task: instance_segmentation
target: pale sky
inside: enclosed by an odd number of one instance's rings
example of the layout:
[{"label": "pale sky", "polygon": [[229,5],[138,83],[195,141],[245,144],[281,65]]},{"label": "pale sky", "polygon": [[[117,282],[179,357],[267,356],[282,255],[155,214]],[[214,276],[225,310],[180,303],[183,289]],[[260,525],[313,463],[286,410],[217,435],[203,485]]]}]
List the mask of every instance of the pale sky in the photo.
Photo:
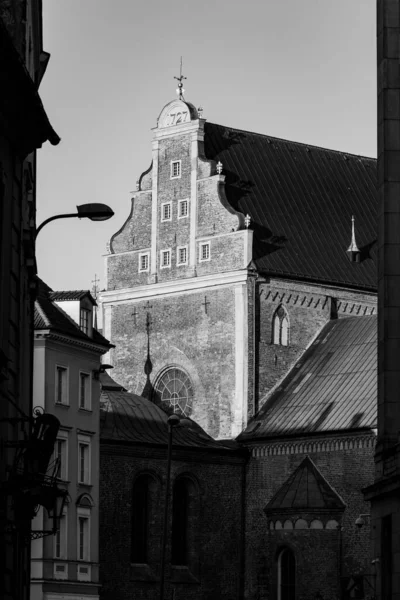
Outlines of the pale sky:
[{"label": "pale sky", "polygon": [[162,107],[176,97],[176,80],[182,55],[186,100],[204,108],[203,115],[207,120],[236,128],[368,156],[376,156],[376,65],[375,0],[203,0],[47,0],[43,0],[44,49],[51,53],[51,60],[39,91],[49,118],[62,141],[55,148],[47,142],[38,153],[37,222],[59,213],[76,212],[76,205],[91,202],[101,202],[110,205],[116,214],[111,220],[101,223],[75,219],[52,222],[40,232],[37,244],[38,273],[54,290],[91,289],[95,273],[100,279],[100,290],[104,287],[104,254],[107,241],[124,223],[130,212],[130,199],[137,177],[150,166],[152,131]]}]

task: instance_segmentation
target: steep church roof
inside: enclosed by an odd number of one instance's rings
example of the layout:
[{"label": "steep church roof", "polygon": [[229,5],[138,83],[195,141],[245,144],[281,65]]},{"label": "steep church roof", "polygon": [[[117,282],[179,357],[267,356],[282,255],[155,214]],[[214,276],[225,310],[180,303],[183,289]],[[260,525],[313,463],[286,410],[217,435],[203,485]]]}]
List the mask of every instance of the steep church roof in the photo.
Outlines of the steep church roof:
[{"label": "steep church roof", "polygon": [[276,493],[268,503],[264,509],[267,513],[276,510],[316,509],[329,510],[335,509],[344,510],[345,504],[342,499],[326,480],[310,458],[307,455],[298,467]]},{"label": "steep church roof", "polygon": [[[206,158],[221,161],[226,179],[226,197],[235,210],[251,216],[254,233],[253,257],[257,268],[264,273],[374,290],[377,286],[376,259],[377,223],[376,160],[231,128],[206,122],[204,144]],[[351,263],[346,251],[351,241],[351,215],[355,216],[357,242],[361,252],[361,263]]]},{"label": "steep church roof", "polygon": [[250,422],[238,439],[240,441],[291,435],[344,430],[369,429],[376,427],[377,383],[377,316],[365,316],[345,318],[331,321],[325,325],[317,338],[292,369],[280,385],[266,400],[260,411]]}]

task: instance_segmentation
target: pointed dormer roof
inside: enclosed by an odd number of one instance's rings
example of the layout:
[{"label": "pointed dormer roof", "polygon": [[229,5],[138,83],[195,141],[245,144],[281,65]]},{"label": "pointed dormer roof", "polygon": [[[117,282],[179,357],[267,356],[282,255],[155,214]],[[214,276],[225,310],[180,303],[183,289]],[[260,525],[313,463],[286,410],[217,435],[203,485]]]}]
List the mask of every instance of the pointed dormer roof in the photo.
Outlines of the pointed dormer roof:
[{"label": "pointed dormer roof", "polygon": [[339,495],[327,481],[310,458],[307,455],[298,467],[282,486],[268,503],[264,510],[266,513],[275,512],[280,512],[283,510],[304,510],[308,511],[313,510],[344,510],[345,504]]}]

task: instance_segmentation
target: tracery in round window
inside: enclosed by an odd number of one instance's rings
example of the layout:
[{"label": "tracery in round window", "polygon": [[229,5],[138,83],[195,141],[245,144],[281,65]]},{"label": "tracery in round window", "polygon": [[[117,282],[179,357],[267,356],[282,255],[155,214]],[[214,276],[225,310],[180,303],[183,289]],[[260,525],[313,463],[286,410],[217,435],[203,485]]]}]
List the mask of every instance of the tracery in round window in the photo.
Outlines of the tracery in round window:
[{"label": "tracery in round window", "polygon": [[189,416],[191,412],[192,408],[194,394],[192,384],[188,375],[181,369],[173,367],[163,372],[154,385],[154,392],[159,404],[168,411]]}]

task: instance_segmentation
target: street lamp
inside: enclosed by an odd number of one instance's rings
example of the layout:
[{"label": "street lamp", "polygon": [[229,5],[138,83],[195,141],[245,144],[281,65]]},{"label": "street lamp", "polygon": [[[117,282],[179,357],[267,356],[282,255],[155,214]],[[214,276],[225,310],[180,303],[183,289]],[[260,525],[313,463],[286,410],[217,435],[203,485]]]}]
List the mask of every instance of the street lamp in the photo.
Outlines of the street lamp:
[{"label": "street lamp", "polygon": [[165,568],[166,538],[167,536],[169,499],[170,478],[172,455],[173,429],[178,426],[184,426],[189,424],[191,420],[184,418],[180,418],[179,415],[174,413],[167,419],[168,431],[167,467],[166,482],[165,494],[163,528],[162,532],[161,555],[160,578],[159,600],[164,600],[164,590]]},{"label": "street lamp", "polygon": [[61,214],[50,217],[40,224],[36,231],[35,237],[37,237],[41,229],[50,222],[57,219],[72,218],[88,218],[93,221],[102,221],[110,219],[114,214],[113,210],[107,205],[99,203],[91,203],[77,206],[77,212],[73,213]]}]

